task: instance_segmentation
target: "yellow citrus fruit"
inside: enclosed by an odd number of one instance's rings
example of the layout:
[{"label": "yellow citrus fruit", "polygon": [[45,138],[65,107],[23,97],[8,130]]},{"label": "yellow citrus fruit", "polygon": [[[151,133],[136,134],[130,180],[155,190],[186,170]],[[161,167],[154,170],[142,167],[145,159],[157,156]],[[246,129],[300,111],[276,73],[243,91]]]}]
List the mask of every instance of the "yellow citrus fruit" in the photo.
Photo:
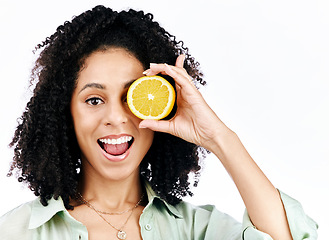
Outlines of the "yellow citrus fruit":
[{"label": "yellow citrus fruit", "polygon": [[169,115],[169,114],[173,108],[175,101],[175,91],[173,87],[167,80],[162,77],[158,76],[145,76],[138,79],[132,83],[128,90],[127,97],[127,102],[130,109],[133,114],[142,119],[152,119],[157,120],[162,119]]}]

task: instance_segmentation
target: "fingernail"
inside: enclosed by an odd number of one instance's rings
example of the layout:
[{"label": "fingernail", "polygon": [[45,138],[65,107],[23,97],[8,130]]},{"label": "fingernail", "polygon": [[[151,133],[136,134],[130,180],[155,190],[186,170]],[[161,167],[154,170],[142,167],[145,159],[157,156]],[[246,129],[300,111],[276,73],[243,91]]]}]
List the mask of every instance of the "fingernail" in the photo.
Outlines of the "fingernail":
[{"label": "fingernail", "polygon": [[142,73],[145,75],[150,71],[148,70],[146,70]]},{"label": "fingernail", "polygon": [[166,63],[164,63],[165,67],[170,71],[172,71],[171,67]]},{"label": "fingernail", "polygon": [[156,63],[150,63],[150,66],[158,65]]}]

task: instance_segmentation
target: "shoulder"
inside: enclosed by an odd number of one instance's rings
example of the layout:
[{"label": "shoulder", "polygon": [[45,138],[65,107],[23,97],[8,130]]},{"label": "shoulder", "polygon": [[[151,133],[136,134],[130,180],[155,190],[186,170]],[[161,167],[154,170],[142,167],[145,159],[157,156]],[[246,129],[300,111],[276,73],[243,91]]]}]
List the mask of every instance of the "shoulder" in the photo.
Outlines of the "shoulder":
[{"label": "shoulder", "polygon": [[37,198],[36,200],[29,202],[23,204],[17,207],[0,217],[0,239],[9,239],[7,240],[16,239],[29,239],[30,234],[29,225],[31,214],[31,210],[34,202],[39,200]]},{"label": "shoulder", "polygon": [[241,224],[234,219],[234,218],[229,215],[218,210],[215,205],[195,205],[188,202],[183,201],[178,204],[174,207],[185,217],[183,218],[187,217],[189,218],[193,217],[194,220],[202,222],[207,222],[209,225],[209,223],[215,221],[218,225],[219,220],[221,224],[228,223],[233,224],[233,225],[237,224]]},{"label": "shoulder", "polygon": [[[241,232],[242,224],[229,215],[220,211],[213,205],[200,205],[198,206],[184,201],[175,206],[175,207],[182,215],[184,219],[184,222],[193,222],[192,228],[195,236],[201,236],[200,240],[201,239],[239,239]],[[221,238],[217,237],[221,236]]]},{"label": "shoulder", "polygon": [[183,201],[175,206],[175,208],[179,213],[182,217],[184,224],[184,228],[189,232],[193,234],[189,236],[193,236],[198,239],[239,239],[241,234],[241,223],[237,221],[231,216],[220,211],[213,205],[199,205],[199,206]]},{"label": "shoulder", "polygon": [[13,209],[2,216],[0,218],[0,229],[9,222],[28,222],[31,215],[31,211],[34,201],[37,201],[37,198],[36,200],[29,202],[23,204]]}]

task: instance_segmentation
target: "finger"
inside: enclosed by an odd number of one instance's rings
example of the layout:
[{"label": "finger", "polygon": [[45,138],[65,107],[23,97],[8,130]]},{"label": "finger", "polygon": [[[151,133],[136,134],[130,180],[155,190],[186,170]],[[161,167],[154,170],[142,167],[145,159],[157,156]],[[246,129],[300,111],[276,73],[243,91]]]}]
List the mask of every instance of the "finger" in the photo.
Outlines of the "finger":
[{"label": "finger", "polygon": [[164,64],[162,64],[150,63],[150,68],[144,71],[143,74],[147,75],[145,76],[150,76],[160,74],[169,75],[164,69]]},{"label": "finger", "polygon": [[178,67],[183,68],[185,59],[185,55],[183,54],[182,54],[177,57],[175,66]]},{"label": "finger", "polygon": [[[186,73],[186,70],[184,68],[184,63],[186,55],[182,54],[178,56],[176,60],[175,67],[177,67],[183,70],[182,74],[183,73]],[[150,69],[145,70],[143,73],[143,74],[148,75],[152,75],[156,74],[161,73],[165,74],[165,71],[158,70],[153,67],[153,68],[151,67],[156,65],[160,65],[162,64],[150,63]]]},{"label": "finger", "polygon": [[170,128],[170,122],[168,121],[155,120],[151,120],[147,119],[140,122],[139,127],[140,128],[146,128],[151,129],[151,130],[160,132],[171,133]]},{"label": "finger", "polygon": [[[175,66],[169,66],[172,70],[177,72],[178,74],[182,75],[185,79],[186,83],[188,83],[194,87],[195,87],[195,84],[193,82],[191,77],[187,72],[185,68],[183,68]],[[183,64],[185,63],[180,63]]]},{"label": "finger", "polygon": [[[166,68],[168,67],[174,70],[183,75],[189,76],[186,70],[182,67],[172,66],[165,63],[150,63],[150,68],[144,71],[143,74],[148,75],[154,75],[160,73],[169,75]],[[179,62],[182,61],[184,62],[185,61],[181,59]],[[184,64],[182,63],[177,63],[180,64]],[[183,56],[182,54],[181,56]]]},{"label": "finger", "polygon": [[168,75],[175,79],[175,82],[182,87],[190,86],[193,85],[194,87],[193,82],[191,85],[191,77],[189,76],[184,68],[174,67],[176,66],[170,66],[166,64],[150,64],[150,69],[146,71],[145,72],[147,76],[155,75],[159,73]]}]

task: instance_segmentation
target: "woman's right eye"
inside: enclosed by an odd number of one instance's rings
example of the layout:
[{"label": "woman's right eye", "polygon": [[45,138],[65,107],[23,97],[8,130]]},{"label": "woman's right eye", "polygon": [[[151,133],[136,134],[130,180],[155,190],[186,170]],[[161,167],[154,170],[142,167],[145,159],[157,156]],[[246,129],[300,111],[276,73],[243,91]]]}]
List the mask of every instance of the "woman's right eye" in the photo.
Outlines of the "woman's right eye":
[{"label": "woman's right eye", "polygon": [[97,97],[93,97],[86,100],[86,102],[87,104],[95,106],[100,104],[103,103],[103,100]]}]

